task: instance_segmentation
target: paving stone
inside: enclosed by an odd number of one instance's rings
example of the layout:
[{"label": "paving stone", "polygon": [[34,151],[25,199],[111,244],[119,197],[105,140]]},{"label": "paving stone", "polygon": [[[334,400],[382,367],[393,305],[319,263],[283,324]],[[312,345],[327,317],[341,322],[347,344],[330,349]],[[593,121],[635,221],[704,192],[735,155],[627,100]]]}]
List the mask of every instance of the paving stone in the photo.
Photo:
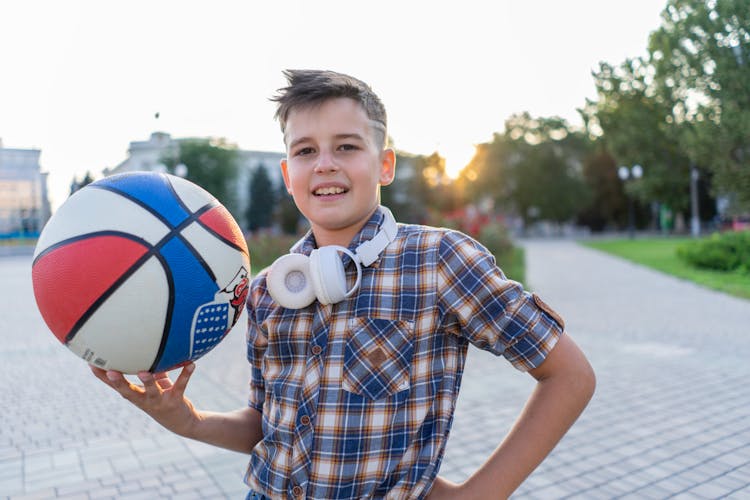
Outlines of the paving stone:
[{"label": "paving stone", "polygon": [[24,491],[24,482],[22,477],[19,473],[9,477],[4,478],[0,478],[0,492],[5,495],[10,495],[19,494]]},{"label": "paving stone", "polygon": [[35,491],[24,494],[14,495],[9,497],[10,500],[48,500],[51,498],[55,498],[56,492],[54,488],[46,488],[42,489],[36,489]]},{"label": "paving stone", "polygon": [[114,499],[118,498],[119,493],[117,489],[112,487],[106,487],[90,491],[90,496],[91,500],[97,500]]},{"label": "paving stone", "polygon": [[98,481],[82,481],[67,485],[61,486],[56,488],[57,495],[61,496],[79,494],[86,494],[90,491],[95,490],[100,488],[100,485]]},{"label": "paving stone", "polygon": [[750,498],[750,485],[738,488],[730,493],[730,494],[726,496],[727,499],[740,500]]},{"label": "paving stone", "polygon": [[126,493],[122,493],[118,495],[118,499],[127,500],[152,500],[158,497],[159,493],[155,490],[148,490],[146,491],[135,491]]},{"label": "paving stone", "polygon": [[[216,485],[200,488],[196,493],[200,499],[216,499],[223,498],[226,496],[231,499],[232,497],[227,496],[226,493],[221,491]],[[237,498],[241,500],[245,496],[239,495],[235,495],[233,498]],[[246,495],[246,491],[243,491],[244,495]]]},{"label": "paving stone", "polygon": [[199,490],[207,487],[214,486],[214,481],[210,478],[203,478],[199,479],[191,478],[178,482],[177,482],[172,485],[175,491],[179,494],[186,492],[195,490]]},{"label": "paving stone", "polygon": [[84,481],[85,479],[78,466],[67,469],[58,468],[45,471],[39,471],[32,473],[28,473],[24,475],[24,480],[27,486],[30,485],[37,489],[74,484]]},{"label": "paving stone", "polygon": [[[597,392],[589,407],[566,437],[512,498],[527,500],[556,498],[607,499],[629,495],[633,498],[716,498],[728,492],[728,498],[750,498],[750,423],[747,419],[747,403],[750,399],[750,339],[746,336],[750,302],[721,295],[579,246],[570,241],[526,241],[527,283],[566,318],[569,332],[587,354],[597,373]],[[134,498],[243,498],[247,489],[242,481],[248,457],[182,439],[169,433],[91,376],[87,367],[55,341],[36,311],[28,277],[29,257],[1,258],[0,325],[6,334],[0,347],[4,428],[0,429],[0,494],[15,498],[50,498],[90,494],[92,498],[118,498],[132,494]],[[441,475],[458,481],[466,478],[495,448],[514,421],[534,385],[533,379],[512,369],[504,360],[471,348]],[[248,369],[241,332],[233,332],[216,349],[200,360],[187,393],[200,408],[229,410],[242,406],[247,397]],[[25,386],[23,398],[7,388]],[[498,382],[489,387],[486,381],[489,374]],[[45,371],[27,370],[43,363]],[[32,487],[33,480],[49,481]]]},{"label": "paving stone", "polygon": [[719,498],[727,495],[735,489],[729,486],[720,484],[716,481],[712,481],[701,484],[690,489],[688,492],[708,498]]}]

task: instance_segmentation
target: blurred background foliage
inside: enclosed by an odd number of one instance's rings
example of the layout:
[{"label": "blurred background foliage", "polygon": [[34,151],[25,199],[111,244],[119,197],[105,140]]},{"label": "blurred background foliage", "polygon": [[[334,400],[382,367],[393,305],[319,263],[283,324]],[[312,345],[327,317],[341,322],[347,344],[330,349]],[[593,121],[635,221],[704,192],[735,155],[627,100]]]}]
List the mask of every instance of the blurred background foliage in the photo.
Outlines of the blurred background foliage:
[{"label": "blurred background foliage", "polygon": [[[691,211],[704,230],[720,229],[723,221],[750,214],[750,25],[750,0],[667,0],[658,29],[651,33],[646,54],[615,63],[602,61],[592,73],[597,98],[586,100],[579,110],[583,126],[573,126],[560,117],[535,117],[523,111],[504,120],[502,131],[495,132],[489,142],[475,145],[475,157],[456,175],[447,171],[445,159],[437,152],[425,156],[397,150],[396,182],[382,189],[382,200],[402,222],[454,226],[492,246],[497,242],[495,227],[503,226],[508,237],[531,234],[545,226],[547,233],[621,231],[626,227],[666,234],[687,233]],[[246,229],[250,235],[300,235],[307,227],[284,188],[265,167],[253,170]],[[236,148],[221,140],[210,142],[187,142],[167,165],[173,167],[181,163],[187,166],[188,177],[213,193],[232,211],[235,206]],[[642,175],[626,178],[618,177],[618,169],[640,165]],[[256,253],[264,252],[266,241],[258,241]]]}]

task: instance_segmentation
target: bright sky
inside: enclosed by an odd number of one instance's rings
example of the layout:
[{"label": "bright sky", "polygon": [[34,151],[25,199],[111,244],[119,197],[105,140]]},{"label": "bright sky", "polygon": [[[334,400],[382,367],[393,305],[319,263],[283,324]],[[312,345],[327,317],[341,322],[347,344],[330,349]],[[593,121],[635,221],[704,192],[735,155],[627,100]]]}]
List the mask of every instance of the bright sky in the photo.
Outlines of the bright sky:
[{"label": "bright sky", "polygon": [[645,53],[649,33],[658,27],[665,0],[380,0],[371,3],[346,0],[229,1],[155,0],[106,1],[96,0],[4,0],[0,12],[0,137],[7,148],[40,148],[42,169],[48,172],[53,208],[65,200],[71,179],[90,170],[94,175],[125,160],[129,141],[146,140],[154,130],[166,131],[174,137],[223,137],[244,149],[282,151],[283,145],[268,97],[285,83],[280,71],[286,68],[319,68],[346,72],[369,83],[385,103],[389,117],[389,132],[399,149],[413,153],[441,152],[453,170],[468,162],[475,144],[488,141],[512,113],[527,111],[536,116],[560,116],[577,125],[581,122],[576,110],[595,94],[591,72],[601,60],[616,64]]}]

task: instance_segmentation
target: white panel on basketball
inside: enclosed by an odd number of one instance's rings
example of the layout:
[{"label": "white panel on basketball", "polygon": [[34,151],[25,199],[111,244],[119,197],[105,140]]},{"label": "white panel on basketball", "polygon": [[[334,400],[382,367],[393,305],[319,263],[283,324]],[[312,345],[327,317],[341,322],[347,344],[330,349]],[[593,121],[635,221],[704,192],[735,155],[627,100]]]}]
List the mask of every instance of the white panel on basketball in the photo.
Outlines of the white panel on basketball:
[{"label": "white panel on basketball", "polygon": [[[228,285],[238,272],[239,266],[243,265],[241,252],[225,243],[212,233],[208,231],[198,223],[194,222],[185,228],[181,233],[190,243],[210,266],[218,281],[217,285],[222,288]],[[245,263],[247,273],[250,271]]]},{"label": "white panel on basketball", "polygon": [[[114,230],[137,235],[152,244],[157,244],[169,231],[168,227],[147,210],[126,198],[110,191],[91,187],[77,192],[61,205],[55,215],[57,223],[45,226],[37,244],[34,257],[41,251],[61,241],[77,236],[94,232]],[[97,211],[91,208],[97,206]]]},{"label": "white panel on basketball", "polygon": [[[68,345],[71,350],[84,358],[88,349],[94,353],[88,363],[106,369],[112,369],[128,373],[134,373],[140,370],[148,370],[155,359],[160,345],[168,308],[169,288],[164,269],[156,257],[152,257],[119,287],[84,325]],[[104,360],[107,364],[101,365],[96,359]],[[116,363],[109,362],[110,358],[117,358]]]},{"label": "white panel on basketball", "polygon": [[213,200],[215,198],[209,193],[195,184],[182,178],[174,176],[169,176],[169,179],[175,191],[183,203],[188,207],[191,212],[194,212]]}]

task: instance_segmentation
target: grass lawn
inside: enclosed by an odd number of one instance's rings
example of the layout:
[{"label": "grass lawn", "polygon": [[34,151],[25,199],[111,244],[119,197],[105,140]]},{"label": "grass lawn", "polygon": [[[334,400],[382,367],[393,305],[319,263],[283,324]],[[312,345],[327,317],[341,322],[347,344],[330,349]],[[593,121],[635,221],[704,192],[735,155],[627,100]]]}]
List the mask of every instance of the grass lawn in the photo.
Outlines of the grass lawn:
[{"label": "grass lawn", "polygon": [[619,239],[583,242],[584,245],[616,255],[634,262],[695,283],[739,297],[750,299],[750,275],[740,272],[724,272],[694,268],[677,257],[676,248],[682,244],[689,242],[691,238],[648,238],[644,239]]},{"label": "grass lawn", "polygon": [[0,246],[32,246],[36,245],[37,239],[36,237],[32,237],[24,238],[25,237],[17,238],[0,238]]},{"label": "grass lawn", "polygon": [[524,249],[519,246],[514,246],[512,252],[499,255],[495,255],[498,266],[502,269],[507,278],[523,283],[525,287],[525,256]]}]

